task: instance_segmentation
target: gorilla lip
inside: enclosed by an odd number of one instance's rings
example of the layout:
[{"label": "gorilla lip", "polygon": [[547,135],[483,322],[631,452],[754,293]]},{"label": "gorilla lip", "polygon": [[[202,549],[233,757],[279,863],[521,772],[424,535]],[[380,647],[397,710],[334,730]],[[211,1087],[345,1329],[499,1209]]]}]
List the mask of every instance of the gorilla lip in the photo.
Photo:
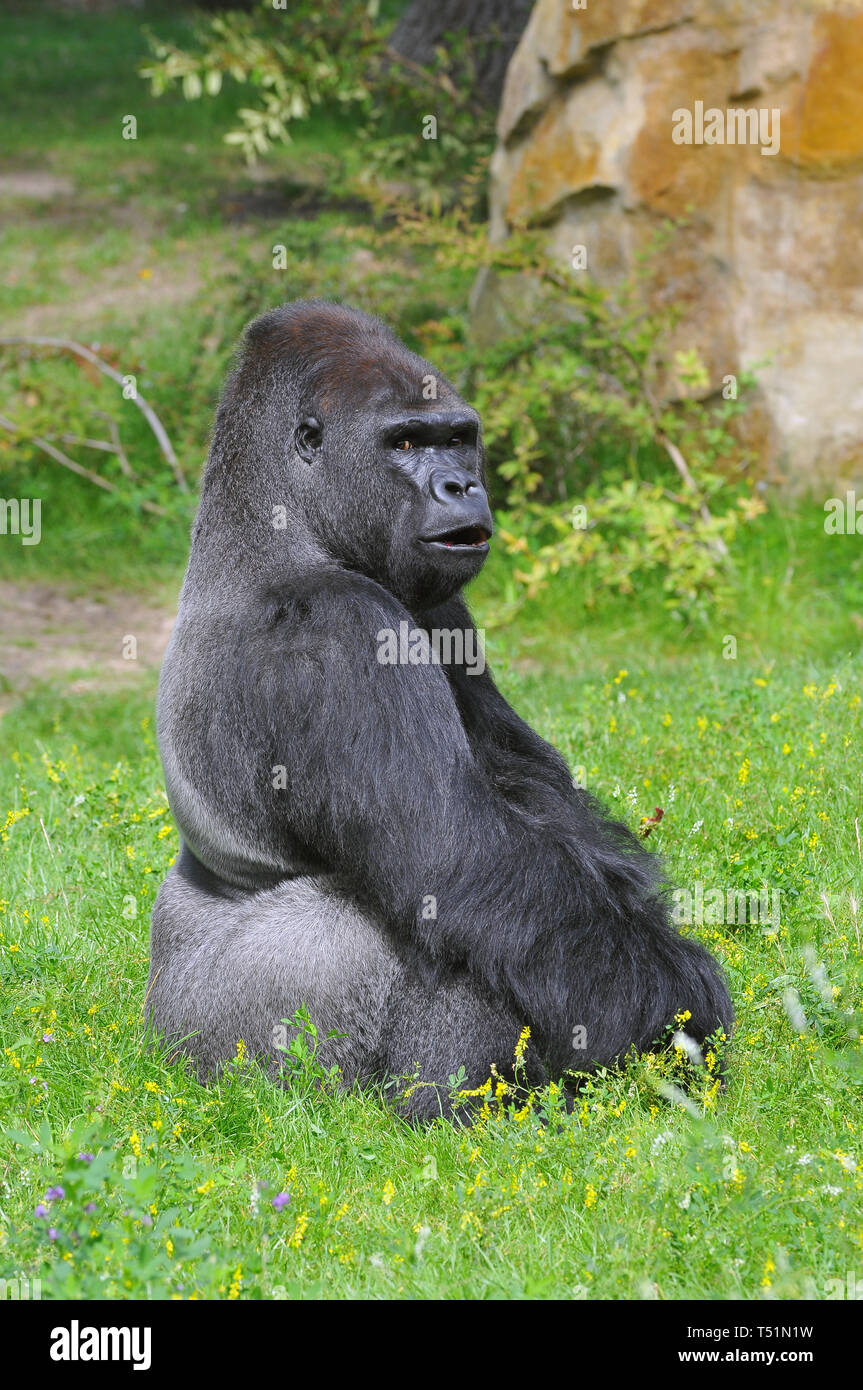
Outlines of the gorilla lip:
[{"label": "gorilla lip", "polygon": [[449,531],[433,537],[424,538],[424,543],[450,549],[464,550],[469,549],[488,549],[488,542],[491,534],[485,527],[477,526],[466,526]]}]

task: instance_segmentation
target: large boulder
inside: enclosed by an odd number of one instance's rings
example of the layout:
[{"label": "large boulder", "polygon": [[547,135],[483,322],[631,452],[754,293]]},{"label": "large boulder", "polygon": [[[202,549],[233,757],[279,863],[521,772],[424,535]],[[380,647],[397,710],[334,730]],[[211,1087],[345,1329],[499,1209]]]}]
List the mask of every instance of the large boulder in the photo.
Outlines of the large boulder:
[{"label": "large boulder", "polygon": [[[863,17],[863,4],[816,0],[623,0],[574,8],[571,0],[539,0],[509,67],[498,122],[499,141],[492,165],[492,238],[500,241],[516,226],[545,226],[550,251],[570,273],[573,246],[587,247],[587,272],[608,284],[623,276],[669,218],[674,227],[651,272],[647,291],[654,304],[674,303],[682,313],[671,347],[698,348],[711,380],[703,395],[721,390],[723,378],[755,366],[761,395],[755,444],[774,471],[797,487],[863,481]],[[524,282],[507,287],[487,272],[474,295],[475,333],[493,338],[527,313]],[[670,398],[686,389],[671,376],[664,386]]]}]

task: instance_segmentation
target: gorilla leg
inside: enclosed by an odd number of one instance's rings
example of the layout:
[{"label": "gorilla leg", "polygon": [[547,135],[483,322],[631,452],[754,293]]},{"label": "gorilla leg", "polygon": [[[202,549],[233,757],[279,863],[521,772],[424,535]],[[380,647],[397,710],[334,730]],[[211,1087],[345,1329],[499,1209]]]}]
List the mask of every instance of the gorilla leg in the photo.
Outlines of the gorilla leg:
[{"label": "gorilla leg", "polygon": [[[148,1021],[163,1038],[193,1060],[201,1080],[210,1080],[235,1054],[238,1041],[243,1040],[250,1055],[277,1063],[273,1029],[304,1003],[323,1040],[318,1055],[324,1067],[339,1064],[346,1084],[384,1076],[413,1076],[418,1070],[421,1083],[399,1107],[410,1118],[430,1118],[450,1111],[447,1079],[464,1065],[469,1089],[483,1084],[495,1064],[503,1077],[509,1073],[521,1024],[506,1008],[488,1003],[473,991],[466,977],[436,979],[399,956],[378,924],[329,878],[298,877],[256,894],[224,887],[184,849],[161,887],[153,912],[151,969],[147,998]],[[330,1028],[348,1036],[325,1041]]]},{"label": "gorilla leg", "polygon": [[[492,1066],[501,1078],[512,1083],[515,1047],[524,1024],[511,1009],[495,1001],[487,1001],[476,991],[464,973],[429,983],[415,973],[403,970],[394,982],[386,1010],[389,1021],[381,1044],[387,1074],[397,1077],[418,1077],[418,1084],[408,1082],[397,1107],[412,1119],[431,1119],[453,1113],[448,1078],[464,1066],[467,1075],[461,1086],[468,1091],[480,1087],[492,1074]],[[528,1044],[523,1072],[518,1079],[532,1086],[542,1085],[548,1078],[534,1051]],[[472,1108],[469,1104],[461,1114],[467,1119]]]},{"label": "gorilla leg", "polygon": [[156,1031],[192,1059],[202,1080],[210,1079],[235,1053],[239,1039],[255,1057],[276,1056],[273,1031],[303,1003],[323,1038],[331,1028],[349,1036],[322,1044],[321,1059],[325,1065],[339,1064],[347,1082],[368,1077],[377,1067],[384,1004],[399,966],[396,957],[371,920],[329,879],[295,878],[255,894],[222,886],[184,850],[161,887],[153,912],[151,969],[147,997],[147,1016]]}]

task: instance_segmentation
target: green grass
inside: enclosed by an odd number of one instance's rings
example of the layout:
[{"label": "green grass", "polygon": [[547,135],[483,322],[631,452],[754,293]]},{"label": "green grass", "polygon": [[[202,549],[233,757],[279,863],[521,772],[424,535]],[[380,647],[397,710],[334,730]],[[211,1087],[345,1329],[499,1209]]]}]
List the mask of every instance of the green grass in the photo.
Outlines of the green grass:
[{"label": "green grass", "polygon": [[[643,1059],[589,1084],[569,1117],[549,1090],[520,1118],[497,1107],[475,1129],[405,1127],[375,1090],[346,1094],[315,1086],[314,1065],[292,1091],[278,1091],[242,1060],[207,1091],[144,1044],[149,908],[177,847],[153,735],[153,679],[121,693],[73,693],[70,682],[32,688],[0,718],[0,1160],[3,1176],[0,1270],[41,1278],[45,1297],[280,1297],[816,1298],[862,1265],[860,901],[863,897],[860,583],[863,555],[853,537],[825,538],[820,505],[777,506],[741,534],[732,604],[705,624],[668,611],[651,583],[629,602],[604,596],[587,612],[579,573],[560,574],[513,625],[495,625],[500,602],[512,594],[510,566],[498,549],[471,597],[506,695],[631,825],[661,805],[666,814],[651,838],[676,886],[780,891],[779,931],[755,923],[690,925],[725,965],[738,1014],[724,1093],[696,1082],[688,1108],[662,1096],[658,1068]],[[372,272],[352,251],[376,252],[375,232],[360,212],[325,203],[314,217],[277,213],[229,222],[225,204],[256,187],[220,139],[242,94],[228,89],[214,102],[154,101],[131,74],[146,51],[137,16],[124,10],[84,19],[55,11],[3,16],[0,80],[7,79],[4,170],[47,169],[73,179],[75,194],[47,206],[24,202],[0,253],[0,306],[9,332],[41,305],[131,366],[170,432],[191,481],[197,477],[219,385],[241,323],[268,304],[306,292],[341,295],[410,327],[464,313],[471,271],[445,271],[386,253]],[[174,597],[185,559],[192,502],[177,501],[143,420],[71,363],[5,361],[4,400],[13,417],[73,401],[77,427],[91,429],[96,409],[114,410],[146,495],[172,505],[164,521],[102,495],[29,449],[0,444],[0,493],[43,498],[43,543],[30,548],[0,537],[0,580]],[[285,185],[357,159],[344,124],[325,117],[271,163]],[[151,27],[180,40],[189,16],[168,5]],[[119,120],[129,109],[139,117],[139,144],[119,141]],[[289,246],[289,271],[271,270],[273,241]],[[60,1187],[47,1220],[33,1215],[50,1187]]]},{"label": "green grass", "polygon": [[[859,646],[816,645],[803,611],[770,648],[725,661],[708,633],[671,654],[659,638],[630,642],[625,664],[606,655],[635,616],[622,606],[589,626],[591,657],[564,661],[553,636],[524,663],[519,640],[490,637],[490,658],[519,657],[502,682],[513,702],[633,825],[660,804],[667,814],[651,839],[678,886],[781,891],[779,932],[755,923],[690,926],[723,961],[738,1010],[725,1093],[697,1085],[692,1114],[658,1094],[656,1071],[643,1060],[590,1084],[572,1117],[559,1116],[554,1095],[540,1096],[527,1117],[496,1113],[469,1133],[444,1124],[415,1132],[395,1118],[377,1092],[277,1091],[248,1064],[235,1066],[221,1087],[205,1090],[144,1046],[141,1011],[147,976],[147,922],[153,896],[177,848],[152,733],[151,694],[74,697],[36,690],[3,718],[5,747],[17,749],[0,774],[0,846],[3,1054],[0,1083],[7,1122],[4,1261],[41,1277],[46,1293],[94,1296],[331,1296],[675,1298],[824,1297],[828,1280],[859,1269],[863,1242],[860,1171],[861,1001],[861,670]],[[49,1187],[60,1184],[67,1196],[50,1206],[56,1241],[33,1212]],[[532,618],[555,632],[554,592]],[[806,1022],[798,1032],[787,991],[795,991]],[[286,1190],[291,1203],[277,1212],[271,1198]],[[742,559],[756,570],[758,546]]]}]

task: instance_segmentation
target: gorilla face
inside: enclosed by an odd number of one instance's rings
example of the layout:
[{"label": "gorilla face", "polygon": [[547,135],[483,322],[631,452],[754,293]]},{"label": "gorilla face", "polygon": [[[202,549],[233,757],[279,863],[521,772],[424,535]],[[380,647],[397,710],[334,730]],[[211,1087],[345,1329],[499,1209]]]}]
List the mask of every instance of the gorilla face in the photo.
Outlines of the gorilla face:
[{"label": "gorilla face", "polygon": [[[493,523],[482,474],[479,416],[453,394],[445,400],[404,407],[391,400],[368,402],[360,413],[347,412],[329,421],[316,416],[304,416],[295,435],[297,451],[323,484],[317,510],[328,552],[343,563],[378,581],[412,610],[428,608],[447,600],[478,574],[488,554]],[[345,457],[352,459],[351,488],[345,489]]]},{"label": "gorilla face", "polygon": [[[416,615],[447,601],[478,574],[487,555],[493,523],[485,489],[480,417],[430,363],[409,350],[379,320],[325,301],[296,302],[268,312],[248,326],[240,358],[221,400],[202,492],[191,570],[201,577],[202,600],[213,600],[214,576],[225,575],[229,588],[244,580],[278,589],[294,575],[337,566],[373,579]],[[276,529],[271,521],[277,508],[286,513],[285,523]]]}]

